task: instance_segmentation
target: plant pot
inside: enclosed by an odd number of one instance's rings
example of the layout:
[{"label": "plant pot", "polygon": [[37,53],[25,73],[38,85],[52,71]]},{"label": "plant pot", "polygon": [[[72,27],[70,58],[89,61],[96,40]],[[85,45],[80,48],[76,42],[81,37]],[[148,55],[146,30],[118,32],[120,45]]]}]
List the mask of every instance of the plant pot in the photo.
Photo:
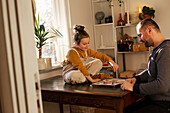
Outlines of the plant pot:
[{"label": "plant pot", "polygon": [[145,19],[147,18],[151,18],[151,16],[146,14],[144,15],[143,15]]},{"label": "plant pot", "polygon": [[52,67],[51,58],[39,58],[38,60],[37,58],[38,64],[39,71],[40,70],[45,70],[52,69]]}]

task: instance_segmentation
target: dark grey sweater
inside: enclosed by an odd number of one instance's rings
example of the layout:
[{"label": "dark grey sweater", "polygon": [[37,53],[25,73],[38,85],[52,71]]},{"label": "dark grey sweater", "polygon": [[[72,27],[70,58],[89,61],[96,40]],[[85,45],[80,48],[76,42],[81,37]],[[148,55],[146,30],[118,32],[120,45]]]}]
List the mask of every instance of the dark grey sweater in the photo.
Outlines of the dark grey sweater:
[{"label": "dark grey sweater", "polygon": [[141,94],[147,95],[148,98],[152,100],[161,101],[170,101],[170,40],[164,40],[159,46],[155,48],[154,49],[152,53],[149,58],[148,67],[149,68],[143,71],[143,72],[136,76],[134,77],[137,79],[136,83],[133,88],[135,93],[136,92],[137,92]]}]

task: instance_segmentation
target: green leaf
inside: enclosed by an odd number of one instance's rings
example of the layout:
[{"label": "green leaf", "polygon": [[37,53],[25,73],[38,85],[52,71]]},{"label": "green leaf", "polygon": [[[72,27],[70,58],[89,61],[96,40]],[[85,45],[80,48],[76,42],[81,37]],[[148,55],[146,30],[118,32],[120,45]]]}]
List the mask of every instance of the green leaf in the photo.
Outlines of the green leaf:
[{"label": "green leaf", "polygon": [[44,28],[44,25],[40,25],[40,32],[42,32]]},{"label": "green leaf", "polygon": [[143,15],[147,15],[145,14],[152,16],[154,18],[155,17],[154,12],[155,14],[155,10],[152,8],[145,6],[144,6],[142,10]]},{"label": "green leaf", "polygon": [[51,28],[51,29],[53,32],[52,33],[59,37],[63,37],[63,35],[61,33],[58,29]]},{"label": "green leaf", "polygon": [[48,38],[48,39],[56,37],[57,36],[51,36],[49,37]]},{"label": "green leaf", "polygon": [[46,30],[43,22],[43,24],[40,24],[39,15],[39,13],[37,17],[35,17],[35,28],[33,29],[35,29],[34,33],[35,31],[34,35],[36,42],[36,46],[37,48],[41,48],[48,43],[46,41],[51,38],[53,38],[57,36],[59,37],[63,37],[63,36],[60,31],[56,29],[52,29],[54,35],[48,37],[47,35],[50,33],[47,31]]},{"label": "green leaf", "polygon": [[142,13],[139,13],[139,19],[142,20],[144,19],[144,17]]}]

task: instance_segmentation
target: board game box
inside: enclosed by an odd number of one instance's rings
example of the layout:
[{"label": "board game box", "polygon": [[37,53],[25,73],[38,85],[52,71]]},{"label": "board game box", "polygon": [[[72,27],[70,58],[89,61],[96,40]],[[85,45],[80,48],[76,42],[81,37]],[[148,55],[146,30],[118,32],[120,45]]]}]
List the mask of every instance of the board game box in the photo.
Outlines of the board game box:
[{"label": "board game box", "polygon": [[103,67],[100,71],[99,73],[101,74],[101,78],[115,78],[115,74],[116,76],[115,72],[113,72],[112,68],[109,66],[103,66]]},{"label": "board game box", "polygon": [[121,84],[125,79],[119,79],[114,78],[110,79],[104,79],[98,82],[94,83],[91,84],[94,86],[113,86]]}]

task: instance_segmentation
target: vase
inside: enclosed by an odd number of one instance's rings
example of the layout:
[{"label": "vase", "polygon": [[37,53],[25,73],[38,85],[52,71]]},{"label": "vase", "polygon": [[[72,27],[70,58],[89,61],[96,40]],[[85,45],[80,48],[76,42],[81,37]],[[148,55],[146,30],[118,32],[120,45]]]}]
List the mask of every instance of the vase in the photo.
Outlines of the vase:
[{"label": "vase", "polygon": [[51,58],[39,58],[38,60],[37,58],[38,64],[39,71],[40,70],[47,70],[52,69],[52,67]]},{"label": "vase", "polygon": [[120,12],[119,16],[119,20],[117,22],[117,26],[121,26],[125,25],[125,23],[123,19],[122,21],[122,16]]}]

